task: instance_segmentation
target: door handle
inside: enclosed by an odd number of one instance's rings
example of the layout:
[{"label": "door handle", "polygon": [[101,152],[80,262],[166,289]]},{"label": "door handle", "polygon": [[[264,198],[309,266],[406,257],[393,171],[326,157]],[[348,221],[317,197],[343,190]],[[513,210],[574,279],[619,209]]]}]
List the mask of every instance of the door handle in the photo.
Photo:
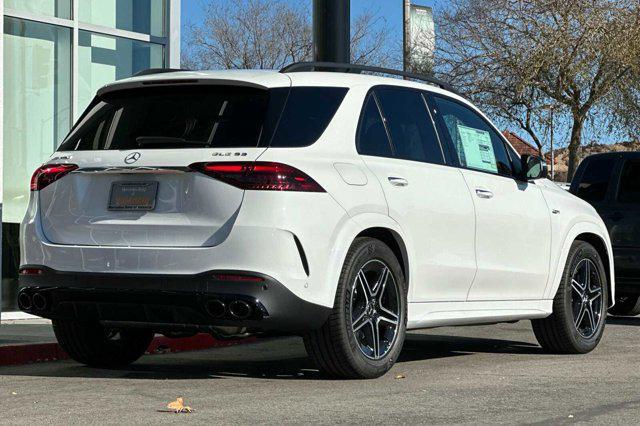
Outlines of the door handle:
[{"label": "door handle", "polygon": [[485,199],[489,199],[493,198],[494,194],[491,191],[483,189],[476,189],[476,195],[480,198]]},{"label": "door handle", "polygon": [[407,180],[403,178],[399,177],[389,176],[388,179],[389,183],[393,186],[401,187],[405,187],[409,184]]}]

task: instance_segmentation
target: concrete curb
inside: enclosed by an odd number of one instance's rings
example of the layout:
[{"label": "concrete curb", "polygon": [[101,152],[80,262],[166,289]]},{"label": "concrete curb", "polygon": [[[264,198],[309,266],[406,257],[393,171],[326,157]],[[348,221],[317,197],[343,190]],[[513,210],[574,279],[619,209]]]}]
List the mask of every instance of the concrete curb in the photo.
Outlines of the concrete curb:
[{"label": "concrete curb", "polygon": [[[56,343],[38,343],[36,344],[20,344],[16,345],[0,346],[0,366],[21,365],[34,363],[69,359],[69,357],[63,349]],[[256,340],[252,338],[237,340],[218,340],[207,334],[198,334],[194,336],[182,338],[169,338],[159,335],[155,337],[147,350],[146,354],[161,354],[200,350],[208,349],[216,347],[224,347],[253,341]]]}]

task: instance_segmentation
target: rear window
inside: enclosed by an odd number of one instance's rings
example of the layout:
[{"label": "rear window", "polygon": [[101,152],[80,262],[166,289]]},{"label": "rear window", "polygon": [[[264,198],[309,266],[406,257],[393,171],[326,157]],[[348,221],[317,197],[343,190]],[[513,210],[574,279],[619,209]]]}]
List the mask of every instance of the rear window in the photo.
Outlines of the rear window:
[{"label": "rear window", "polygon": [[61,151],[151,149],[216,148],[244,148],[264,146],[295,147],[307,146],[316,141],[328,125],[347,92],[345,88],[305,87],[263,89],[233,86],[197,86],[152,87],[123,90],[109,93],[96,99],[60,147]]},{"label": "rear window", "polygon": [[618,201],[622,203],[629,203],[640,204],[640,160],[631,160],[626,162],[621,175],[620,182],[620,186],[618,196]]},{"label": "rear window", "polygon": [[604,157],[602,158],[592,158],[587,164],[581,179],[578,183],[575,192],[577,196],[589,202],[602,202],[606,197],[607,192],[613,173],[614,167],[618,159],[614,157]]}]

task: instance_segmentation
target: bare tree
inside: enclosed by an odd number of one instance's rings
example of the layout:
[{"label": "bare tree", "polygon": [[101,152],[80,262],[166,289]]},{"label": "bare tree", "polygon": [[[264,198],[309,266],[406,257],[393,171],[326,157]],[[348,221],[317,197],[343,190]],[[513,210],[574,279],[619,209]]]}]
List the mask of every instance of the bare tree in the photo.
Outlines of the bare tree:
[{"label": "bare tree", "polygon": [[469,0],[452,0],[449,7],[439,18],[439,40],[438,63],[442,66],[439,70],[457,83],[468,94],[504,118],[519,124],[534,140],[539,139],[532,118],[543,115],[543,107],[552,105],[556,111],[566,114],[571,128],[569,147],[569,178],[573,175],[578,163],[578,154],[585,122],[596,111],[601,113],[615,104],[607,101],[617,93],[620,100],[630,88],[629,81],[639,70],[640,42],[640,8],[638,0],[484,0],[480,2]]},{"label": "bare tree", "polygon": [[[183,65],[193,69],[212,69],[216,68],[237,69],[279,69],[292,62],[312,60],[313,53],[311,11],[308,2],[285,2],[281,0],[213,0],[206,8],[204,21],[199,25],[192,25],[186,37],[186,44],[183,54]],[[373,10],[368,10],[353,19],[351,31],[351,58],[353,63],[385,65],[391,61],[392,55],[388,48],[389,29],[385,19]]]}]

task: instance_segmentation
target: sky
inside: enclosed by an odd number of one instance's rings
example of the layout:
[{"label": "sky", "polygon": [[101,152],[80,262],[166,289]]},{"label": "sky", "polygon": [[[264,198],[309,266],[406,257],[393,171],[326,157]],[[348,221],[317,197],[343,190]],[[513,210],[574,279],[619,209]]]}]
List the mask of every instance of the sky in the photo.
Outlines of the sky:
[{"label": "sky", "polygon": [[[398,48],[401,46],[400,41],[402,37],[402,26],[403,0],[351,0],[351,14],[352,18],[359,15],[366,10],[371,10],[380,14],[386,21],[392,33],[392,38],[391,43]],[[182,0],[182,16],[181,20],[182,24],[183,41],[190,25],[197,24],[202,21],[207,4],[211,3],[211,0]],[[443,2],[443,0],[413,0],[413,4],[438,8],[438,4]],[[302,2],[308,3],[310,11],[311,10],[312,0],[282,0],[289,3]]]}]

